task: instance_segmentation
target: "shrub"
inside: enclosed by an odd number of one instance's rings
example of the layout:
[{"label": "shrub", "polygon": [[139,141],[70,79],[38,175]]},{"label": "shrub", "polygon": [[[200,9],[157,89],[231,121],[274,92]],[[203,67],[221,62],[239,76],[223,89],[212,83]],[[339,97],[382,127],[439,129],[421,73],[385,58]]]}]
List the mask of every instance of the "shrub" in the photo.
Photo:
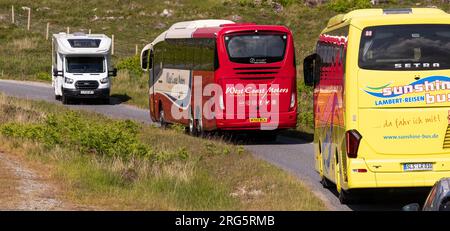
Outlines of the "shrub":
[{"label": "shrub", "polygon": [[118,70],[128,70],[131,75],[138,77],[140,77],[142,73],[142,70],[140,64],[140,56],[131,56],[133,57],[128,57],[123,59],[118,62],[117,67]]},{"label": "shrub", "polygon": [[133,157],[141,157],[158,163],[176,160],[185,160],[189,158],[189,154],[185,148],[181,148],[173,152],[156,152],[148,145],[139,140],[138,135],[140,128],[138,124],[130,120],[110,121],[103,123],[93,119],[87,119],[78,112],[69,111],[64,113],[48,115],[44,122],[32,124],[26,124],[14,122],[7,123],[0,126],[0,133],[9,137],[28,139],[44,143],[46,147],[51,148],[57,145],[63,145],[77,148],[82,153],[117,158],[124,160],[129,160]]},{"label": "shrub", "polygon": [[36,77],[37,77],[37,79],[45,81],[51,81],[52,79],[51,75],[49,74],[51,73],[43,72],[39,72]]}]

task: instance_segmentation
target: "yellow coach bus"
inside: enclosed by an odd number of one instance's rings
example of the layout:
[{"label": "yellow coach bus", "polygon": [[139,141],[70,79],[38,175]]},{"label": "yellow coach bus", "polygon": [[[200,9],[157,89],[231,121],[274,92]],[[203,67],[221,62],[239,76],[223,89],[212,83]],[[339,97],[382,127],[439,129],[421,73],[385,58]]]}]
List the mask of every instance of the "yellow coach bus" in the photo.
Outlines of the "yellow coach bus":
[{"label": "yellow coach bus", "polygon": [[314,87],[315,155],[315,167],[322,178],[324,186],[336,185],[341,203],[352,203],[353,194],[357,189],[384,188],[429,187],[441,178],[450,177],[450,15],[438,9],[428,8],[407,9],[364,9],[333,17],[319,37],[315,52],[304,59],[305,84]]}]

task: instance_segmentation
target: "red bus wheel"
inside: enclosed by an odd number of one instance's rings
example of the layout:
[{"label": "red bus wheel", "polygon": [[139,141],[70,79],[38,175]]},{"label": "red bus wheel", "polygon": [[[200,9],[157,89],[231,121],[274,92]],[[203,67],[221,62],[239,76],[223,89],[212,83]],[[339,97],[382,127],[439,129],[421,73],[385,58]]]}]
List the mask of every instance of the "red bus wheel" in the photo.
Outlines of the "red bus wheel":
[{"label": "red bus wheel", "polygon": [[161,107],[159,115],[159,121],[161,128],[165,128],[167,127],[167,123],[165,119],[165,117],[164,110],[161,108],[163,107]]}]

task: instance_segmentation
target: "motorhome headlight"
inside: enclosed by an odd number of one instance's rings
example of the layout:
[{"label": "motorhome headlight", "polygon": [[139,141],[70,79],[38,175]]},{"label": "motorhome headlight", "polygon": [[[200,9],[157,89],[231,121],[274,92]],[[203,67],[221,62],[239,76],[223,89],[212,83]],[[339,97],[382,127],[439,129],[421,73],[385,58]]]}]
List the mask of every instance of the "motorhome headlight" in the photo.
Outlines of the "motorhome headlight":
[{"label": "motorhome headlight", "polygon": [[64,79],[66,84],[71,84],[75,81],[73,79],[66,77]]},{"label": "motorhome headlight", "polygon": [[109,77],[104,77],[106,78],[103,78],[99,81],[103,84],[108,83],[109,79]]}]

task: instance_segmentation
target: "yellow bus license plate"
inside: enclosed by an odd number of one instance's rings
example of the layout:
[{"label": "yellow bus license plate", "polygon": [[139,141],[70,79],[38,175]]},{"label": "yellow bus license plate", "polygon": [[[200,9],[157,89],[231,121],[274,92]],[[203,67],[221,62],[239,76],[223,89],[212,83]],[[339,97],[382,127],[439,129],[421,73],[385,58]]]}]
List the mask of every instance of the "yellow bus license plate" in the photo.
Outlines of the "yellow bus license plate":
[{"label": "yellow bus license plate", "polygon": [[266,118],[250,118],[250,122],[255,123],[265,123],[269,120]]}]

